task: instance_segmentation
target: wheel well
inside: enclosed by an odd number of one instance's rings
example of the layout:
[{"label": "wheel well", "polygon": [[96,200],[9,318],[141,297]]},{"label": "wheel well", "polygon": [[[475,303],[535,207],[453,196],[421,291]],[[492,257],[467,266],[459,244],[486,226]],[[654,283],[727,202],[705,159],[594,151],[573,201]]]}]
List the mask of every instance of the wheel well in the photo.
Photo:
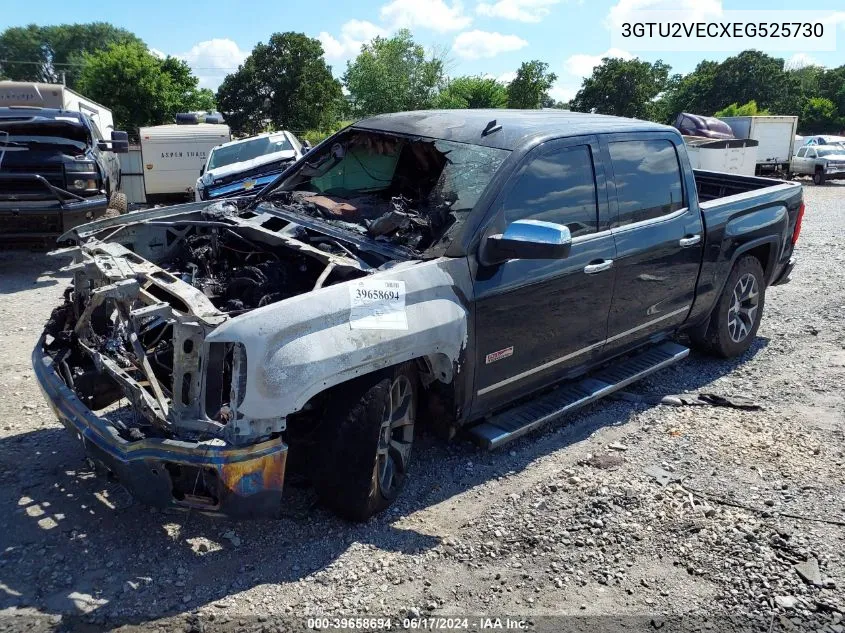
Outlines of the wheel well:
[{"label": "wheel well", "polygon": [[742,257],[749,255],[758,258],[764,273],[764,279],[769,279],[770,266],[771,244],[767,243],[753,248],[743,253],[742,252]]}]

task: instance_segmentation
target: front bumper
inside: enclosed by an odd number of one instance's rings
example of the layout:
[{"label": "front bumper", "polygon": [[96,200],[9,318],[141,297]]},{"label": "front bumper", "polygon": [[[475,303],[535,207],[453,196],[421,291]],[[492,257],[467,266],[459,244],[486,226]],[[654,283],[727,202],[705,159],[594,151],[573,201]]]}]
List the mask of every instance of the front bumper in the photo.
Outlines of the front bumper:
[{"label": "front bumper", "polygon": [[77,201],[63,202],[53,199],[9,201],[0,199],[0,243],[6,245],[23,244],[35,240],[50,241],[54,244],[57,237],[77,226],[90,222],[102,216],[108,208],[108,199],[103,195]]},{"label": "front bumper", "polygon": [[236,447],[172,439],[150,438],[134,441],[126,441],[109,422],[88,409],[57,373],[52,358],[43,351],[44,338],[43,334],[32,354],[32,363],[38,383],[50,406],[64,426],[81,441],[88,456],[107,469],[141,502],[155,507],[191,509],[235,517],[277,517],[280,511],[288,447],[278,438],[245,447]]}]

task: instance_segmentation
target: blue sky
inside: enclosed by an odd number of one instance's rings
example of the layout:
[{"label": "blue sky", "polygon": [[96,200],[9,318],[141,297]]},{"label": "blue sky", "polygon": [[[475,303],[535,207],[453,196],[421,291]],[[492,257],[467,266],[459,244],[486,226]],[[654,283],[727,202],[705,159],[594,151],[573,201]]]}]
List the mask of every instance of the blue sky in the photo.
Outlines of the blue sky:
[{"label": "blue sky", "polygon": [[[256,43],[267,40],[274,31],[297,30],[320,39],[336,75],[341,75],[348,59],[371,37],[408,26],[419,43],[447,54],[449,74],[484,74],[507,80],[522,60],[541,59],[560,77],[552,92],[558,99],[569,99],[603,54],[630,55],[627,50],[611,48],[611,28],[639,9],[669,9],[716,13],[720,10],[796,10],[796,2],[783,0],[359,0],[352,2],[340,0],[242,0],[238,3],[213,1],[193,4],[166,0],[145,0],[141,2],[77,2],[70,0],[40,0],[35,4],[18,0],[3,0],[0,29],[16,25],[105,20],[135,32],[153,50],[182,57],[192,65],[203,86],[216,88],[223,77],[240,63]],[[845,64],[845,2],[841,0],[815,0],[808,9],[828,11],[839,38],[836,51],[818,52],[796,50],[774,53],[796,63],[818,63],[829,66]],[[732,53],[721,52],[639,52],[636,56],[651,61],[662,58],[677,72],[688,72],[703,58],[721,60]]]}]

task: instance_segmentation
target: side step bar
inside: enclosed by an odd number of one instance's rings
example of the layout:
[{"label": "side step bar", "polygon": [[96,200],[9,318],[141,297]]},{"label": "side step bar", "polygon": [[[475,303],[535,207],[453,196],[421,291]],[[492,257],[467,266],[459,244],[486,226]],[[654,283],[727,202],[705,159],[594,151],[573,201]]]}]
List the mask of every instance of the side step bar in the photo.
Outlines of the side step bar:
[{"label": "side step bar", "polygon": [[550,392],[494,415],[483,422],[469,429],[469,433],[484,448],[495,449],[563,415],[586,405],[687,357],[690,350],[676,343],[665,342],[603,368],[596,373],[575,383],[565,383]]}]

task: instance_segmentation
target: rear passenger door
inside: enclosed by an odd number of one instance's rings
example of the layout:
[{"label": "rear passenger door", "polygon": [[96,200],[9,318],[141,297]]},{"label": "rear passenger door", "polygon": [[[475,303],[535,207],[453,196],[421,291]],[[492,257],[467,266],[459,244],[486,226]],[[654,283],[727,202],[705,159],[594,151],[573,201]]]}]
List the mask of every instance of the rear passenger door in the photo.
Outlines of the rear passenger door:
[{"label": "rear passenger door", "polygon": [[612,232],[616,248],[614,293],[608,323],[608,338],[603,355],[618,354],[637,346],[650,337],[657,336],[676,327],[684,321],[693,302],[704,242],[703,225],[696,198],[687,189],[695,184],[684,179],[674,134],[650,135],[610,135],[602,143],[603,155],[608,166],[608,187],[612,218]]},{"label": "rear passenger door", "polygon": [[614,242],[610,232],[603,172],[597,139],[591,137],[547,142],[529,153],[504,188],[492,211],[492,220],[484,234],[501,232],[513,221],[526,219],[546,221],[568,226],[573,237],[569,256],[551,260],[513,259],[489,267],[478,264],[474,277],[476,347],[477,351],[474,412],[482,413],[575,372],[596,358],[603,346],[613,287]]}]

